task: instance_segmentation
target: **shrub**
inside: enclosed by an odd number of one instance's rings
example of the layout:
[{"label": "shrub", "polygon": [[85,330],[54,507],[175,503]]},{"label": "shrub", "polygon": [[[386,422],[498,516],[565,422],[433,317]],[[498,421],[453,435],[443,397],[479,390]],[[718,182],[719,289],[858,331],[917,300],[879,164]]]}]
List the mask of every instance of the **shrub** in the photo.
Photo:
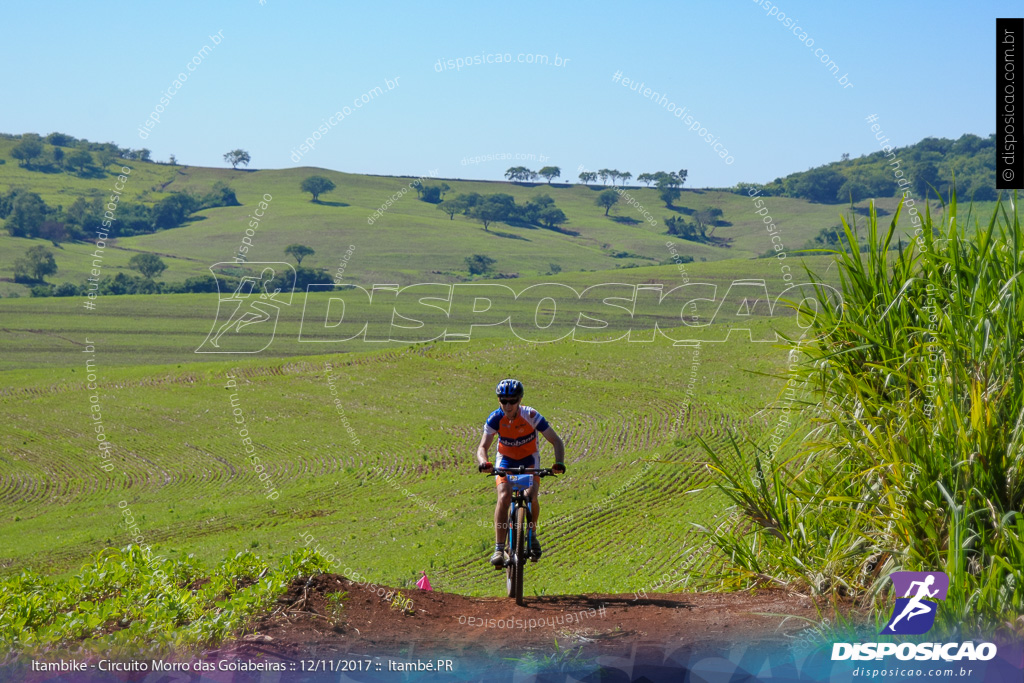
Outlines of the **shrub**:
[{"label": "shrub", "polygon": [[74,284],[69,282],[63,282],[56,286],[54,290],[53,296],[60,297],[78,296],[81,292],[81,288]]},{"label": "shrub", "polygon": [[[890,252],[901,204],[887,230],[879,230],[874,206],[868,222],[867,252],[843,250],[836,255],[843,298],[843,308],[821,307],[810,326],[811,337],[795,349],[804,362],[792,364],[792,376],[814,393],[802,441],[780,446],[751,443],[746,455],[736,443],[729,457],[706,448],[715,464],[718,486],[735,502],[744,517],[744,534],[716,534],[711,538],[735,565],[726,583],[770,581],[820,594],[851,595],[873,604],[877,616],[887,616],[892,600],[884,600],[890,572],[940,570],[950,577],[950,589],[936,622],[948,633],[1024,629],[1019,617],[1024,611],[1024,395],[1024,248],[1024,235],[1014,201],[1009,211],[1002,205],[972,239],[965,235],[952,191],[946,221],[936,226],[926,214],[918,240]],[[856,244],[858,231],[842,222],[847,243]]]}]

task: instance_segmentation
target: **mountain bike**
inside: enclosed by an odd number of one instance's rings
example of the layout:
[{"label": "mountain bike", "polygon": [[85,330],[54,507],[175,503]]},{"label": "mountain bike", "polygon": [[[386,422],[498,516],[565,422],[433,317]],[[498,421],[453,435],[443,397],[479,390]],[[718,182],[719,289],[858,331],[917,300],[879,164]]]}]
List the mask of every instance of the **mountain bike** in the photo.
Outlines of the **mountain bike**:
[{"label": "mountain bike", "polygon": [[529,528],[529,521],[532,510],[529,497],[534,475],[541,477],[554,476],[554,472],[547,468],[541,469],[521,467],[515,468],[494,468],[487,476],[505,476],[513,492],[506,525],[507,530],[506,557],[505,561],[507,592],[508,597],[514,597],[517,605],[524,606],[523,593],[524,571],[526,563],[530,556],[534,530]]}]

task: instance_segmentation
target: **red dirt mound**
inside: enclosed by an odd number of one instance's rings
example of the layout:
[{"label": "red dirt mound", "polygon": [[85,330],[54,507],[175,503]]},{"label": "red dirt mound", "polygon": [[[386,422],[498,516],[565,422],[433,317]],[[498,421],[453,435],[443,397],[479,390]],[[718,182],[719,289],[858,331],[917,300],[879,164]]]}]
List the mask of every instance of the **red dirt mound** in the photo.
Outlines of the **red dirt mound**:
[{"label": "red dirt mound", "polygon": [[286,659],[349,654],[402,655],[478,655],[529,651],[552,652],[556,638],[561,649],[582,646],[587,655],[628,656],[646,645],[661,646],[668,642],[695,650],[728,642],[782,641],[807,625],[802,619],[787,619],[782,615],[818,616],[811,599],[776,589],[720,594],[653,594],[642,597],[603,594],[533,597],[521,608],[508,598],[474,598],[439,591],[401,590],[363,585],[338,575],[325,574],[294,580],[273,611],[258,623],[256,633],[226,646],[216,656],[259,654]]}]

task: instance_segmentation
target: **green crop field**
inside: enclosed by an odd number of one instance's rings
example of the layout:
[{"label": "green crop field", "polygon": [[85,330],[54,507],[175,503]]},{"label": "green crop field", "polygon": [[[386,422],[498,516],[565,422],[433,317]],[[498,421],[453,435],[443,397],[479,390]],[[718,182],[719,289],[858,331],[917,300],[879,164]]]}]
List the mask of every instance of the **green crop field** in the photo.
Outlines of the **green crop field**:
[{"label": "green crop field", "polygon": [[[474,594],[497,594],[501,587],[483,561],[492,540],[493,483],[475,472],[472,459],[482,423],[492,406],[492,378],[515,375],[530,387],[527,403],[540,408],[567,442],[570,475],[545,482],[542,506],[553,525],[543,530],[551,558],[530,580],[531,589],[549,592],[627,590],[648,586],[664,567],[677,565],[693,540],[691,522],[708,524],[723,510],[723,501],[708,491],[685,495],[708,482],[696,435],[722,445],[729,429],[758,438],[771,422],[770,403],[782,384],[746,372],[782,373],[786,351],[767,343],[702,344],[692,398],[682,397],[694,350],[660,344],[562,342],[532,345],[506,339],[488,339],[467,344],[414,345],[395,350],[285,359],[243,359],[192,366],[104,366],[102,346],[95,350],[98,392],[87,389],[86,367],[5,372],[3,458],[0,474],[0,530],[23,540],[4,551],[4,573],[30,566],[67,572],[102,546],[127,544],[118,502],[126,501],[147,540],[172,556],[190,553],[211,561],[251,546],[271,556],[296,549],[300,534],[310,534],[352,569],[397,586],[409,585],[426,568],[438,588]],[[271,501],[244,454],[239,429],[246,427],[280,497]],[[105,437],[113,445],[110,472],[104,471],[90,416],[90,396],[97,392]],[[610,554],[607,541],[628,528],[631,540]],[[379,466],[409,493],[408,497],[371,469]]]},{"label": "green crop field", "polygon": [[[1,330],[5,338],[5,352],[0,359],[0,370],[51,367],[80,367],[82,362],[78,354],[88,341],[99,346],[106,365],[184,364],[219,360],[217,354],[195,353],[217,320],[218,298],[216,294],[101,296],[92,311],[83,309],[84,298],[25,298],[0,301]],[[662,284],[664,293],[687,282],[714,284],[719,302],[700,307],[705,323],[712,315],[716,324],[740,324],[734,309],[714,314],[733,282],[755,278],[763,280],[769,297],[774,300],[786,287],[776,261],[772,259],[752,261],[735,260],[685,264],[685,278],[678,266],[662,266],[606,272],[571,273],[498,282],[517,294],[532,286],[549,282],[567,285],[579,293],[601,283]],[[299,343],[300,328],[305,338],[330,339],[315,315],[328,311],[320,302],[326,296],[297,292],[282,310],[272,345],[262,355],[291,356],[334,351],[366,350],[363,342],[314,344]],[[828,270],[828,256],[818,256],[799,259],[828,283],[835,285],[835,273]],[[497,329],[475,328],[474,337],[513,336],[507,325]],[[524,305],[517,306],[509,297],[494,304],[504,314],[524,309]],[[696,337],[710,341],[725,338],[717,326]],[[795,264],[793,282],[809,281]],[[765,311],[754,306],[752,312],[763,318]],[[375,315],[390,318],[390,309]],[[423,282],[436,282],[427,274]],[[731,303],[737,295],[729,295]]]}]

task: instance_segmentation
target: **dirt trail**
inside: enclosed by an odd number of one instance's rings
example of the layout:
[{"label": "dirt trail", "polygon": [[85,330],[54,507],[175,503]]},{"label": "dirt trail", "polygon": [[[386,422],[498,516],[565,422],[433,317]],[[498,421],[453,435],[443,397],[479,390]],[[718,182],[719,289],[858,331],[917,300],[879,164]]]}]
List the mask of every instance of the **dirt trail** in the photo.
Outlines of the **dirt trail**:
[{"label": "dirt trail", "polygon": [[[359,654],[416,656],[465,655],[474,657],[531,651],[551,654],[556,638],[561,649],[582,647],[586,655],[611,655],[627,657],[645,647],[684,646],[694,651],[731,642],[781,642],[808,625],[803,619],[787,619],[782,615],[818,616],[811,599],[776,589],[724,594],[650,594],[646,596],[599,594],[533,597],[521,608],[508,598],[476,598],[436,591],[402,590],[413,603],[404,610],[387,597],[393,589],[365,586],[342,576],[327,574],[294,581],[271,614],[260,620],[256,634],[226,645],[216,655],[258,655],[294,659]],[[341,592],[347,593],[338,606],[329,596]]]}]

